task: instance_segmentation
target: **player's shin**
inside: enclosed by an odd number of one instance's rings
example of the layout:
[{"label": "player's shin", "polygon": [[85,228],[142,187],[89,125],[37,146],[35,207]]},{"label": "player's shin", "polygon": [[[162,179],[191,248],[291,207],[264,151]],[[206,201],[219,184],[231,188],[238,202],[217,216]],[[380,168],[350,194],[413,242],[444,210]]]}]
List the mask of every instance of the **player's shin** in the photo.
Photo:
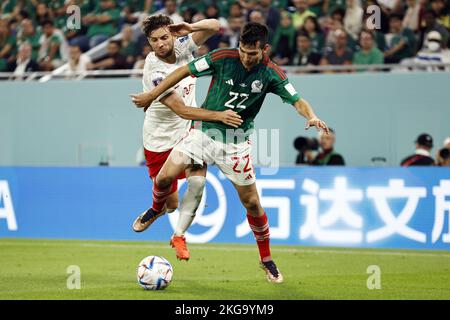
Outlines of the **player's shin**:
[{"label": "player's shin", "polygon": [[201,201],[206,179],[202,176],[191,176],[187,178],[188,188],[183,197],[180,208],[180,213],[177,225],[174,234],[176,236],[182,236],[193,222],[197,209]]},{"label": "player's shin", "polygon": [[153,202],[152,209],[156,212],[162,212],[167,201],[167,199],[170,195],[172,190],[172,185],[168,183],[168,186],[162,184],[158,185],[155,178],[153,189]]},{"label": "player's shin", "polygon": [[270,233],[268,221],[266,213],[261,216],[257,217],[247,214],[247,219],[255,237],[259,252],[261,261],[265,262],[272,260],[270,250]]}]

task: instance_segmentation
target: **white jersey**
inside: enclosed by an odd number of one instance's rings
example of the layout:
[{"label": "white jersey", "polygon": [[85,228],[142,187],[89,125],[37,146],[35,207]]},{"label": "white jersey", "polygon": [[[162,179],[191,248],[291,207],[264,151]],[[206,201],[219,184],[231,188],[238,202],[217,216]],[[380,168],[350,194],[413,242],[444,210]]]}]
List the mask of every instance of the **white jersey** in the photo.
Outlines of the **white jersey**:
[{"label": "white jersey", "polygon": [[[143,128],[143,142],[145,149],[155,152],[162,152],[171,149],[185,134],[189,129],[192,121],[183,119],[159,101],[161,98],[174,91],[182,98],[186,106],[198,107],[195,100],[195,90],[196,78],[192,77],[187,77],[181,81],[174,87],[169,89],[159,96],[151,105],[146,112]],[[146,58],[143,73],[143,88],[144,92],[150,91],[172,72],[179,67],[185,65],[194,59],[192,52],[199,49],[190,35],[176,39],[174,45],[174,49],[176,57],[176,62],[172,64],[165,63],[157,57],[154,52],[149,53]]]}]

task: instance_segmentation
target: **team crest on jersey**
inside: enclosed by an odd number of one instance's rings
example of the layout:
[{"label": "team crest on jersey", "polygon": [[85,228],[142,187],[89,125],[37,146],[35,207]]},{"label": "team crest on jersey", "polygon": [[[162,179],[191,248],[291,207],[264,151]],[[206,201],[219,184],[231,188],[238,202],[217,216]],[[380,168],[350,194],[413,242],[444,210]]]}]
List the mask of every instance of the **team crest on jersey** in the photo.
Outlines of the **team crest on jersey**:
[{"label": "team crest on jersey", "polygon": [[263,83],[259,80],[255,80],[251,85],[251,92],[254,93],[261,93],[263,87]]}]

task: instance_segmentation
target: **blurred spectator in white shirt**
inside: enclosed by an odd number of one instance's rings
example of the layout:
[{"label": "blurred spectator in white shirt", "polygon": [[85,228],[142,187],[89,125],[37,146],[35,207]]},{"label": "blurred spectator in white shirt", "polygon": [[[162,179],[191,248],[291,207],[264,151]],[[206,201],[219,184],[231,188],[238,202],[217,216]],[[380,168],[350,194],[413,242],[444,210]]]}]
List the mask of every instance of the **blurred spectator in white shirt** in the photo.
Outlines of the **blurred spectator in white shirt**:
[{"label": "blurred spectator in white shirt", "polygon": [[362,28],[363,12],[361,5],[360,0],[346,0],[347,8],[345,12],[344,21],[344,27],[347,32],[354,40],[358,39],[360,32]]},{"label": "blurred spectator in white shirt", "polygon": [[39,70],[39,66],[36,61],[32,60],[32,46],[28,43],[23,43],[19,48],[18,54],[17,56],[17,60],[13,63],[12,68],[14,71],[14,79],[20,80],[23,79],[23,75],[27,72],[33,72]]},{"label": "blurred spectator in white shirt", "polygon": [[415,65],[428,65],[423,67],[424,70],[429,71],[450,71],[450,67],[448,66],[445,67],[441,66],[432,66],[435,64],[450,63],[450,50],[446,49],[442,49],[442,35],[437,31],[430,31],[427,35],[423,47],[417,54],[413,60]]},{"label": "blurred spectator in white shirt", "polygon": [[422,2],[425,0],[406,0],[407,8],[403,20],[403,28],[408,28],[413,31],[416,32],[419,28],[420,19],[420,15],[422,8]]},{"label": "blurred spectator in white shirt", "polygon": [[184,22],[184,20],[182,16],[178,13],[177,8],[177,2],[174,0],[169,0],[165,1],[165,7],[162,9],[156,12],[156,14],[164,14],[168,16],[173,20],[174,24],[176,24]]},{"label": "blurred spectator in white shirt", "polygon": [[70,46],[69,49],[69,61],[67,65],[66,74],[70,74],[82,72],[88,70],[88,67],[91,62],[91,58],[87,55],[81,52],[81,50],[79,46]]}]

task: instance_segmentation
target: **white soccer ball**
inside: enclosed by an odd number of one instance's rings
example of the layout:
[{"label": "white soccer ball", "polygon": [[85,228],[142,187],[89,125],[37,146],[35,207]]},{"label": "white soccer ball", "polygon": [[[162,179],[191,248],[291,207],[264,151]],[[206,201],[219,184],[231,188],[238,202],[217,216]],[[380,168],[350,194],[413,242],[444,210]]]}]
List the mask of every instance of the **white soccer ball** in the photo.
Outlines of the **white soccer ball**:
[{"label": "white soccer ball", "polygon": [[169,261],[162,257],[158,256],[148,256],[142,260],[139,264],[137,271],[137,279],[140,286],[147,290],[158,290],[165,289],[171,282],[173,274],[173,270],[172,266]]}]

